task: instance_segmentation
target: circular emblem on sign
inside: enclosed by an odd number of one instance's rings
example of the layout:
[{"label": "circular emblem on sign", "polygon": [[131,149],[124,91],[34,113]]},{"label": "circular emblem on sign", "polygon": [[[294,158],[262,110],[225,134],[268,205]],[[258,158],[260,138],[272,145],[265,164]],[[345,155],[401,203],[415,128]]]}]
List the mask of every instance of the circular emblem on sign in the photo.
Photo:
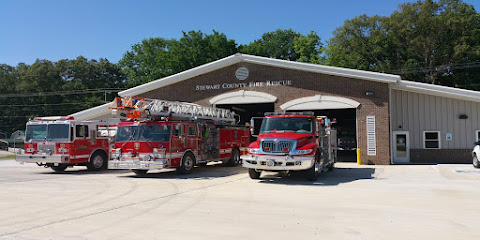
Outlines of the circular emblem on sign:
[{"label": "circular emblem on sign", "polygon": [[241,67],[236,70],[235,75],[238,80],[243,80],[247,79],[249,75],[249,71],[248,69],[244,67]]}]

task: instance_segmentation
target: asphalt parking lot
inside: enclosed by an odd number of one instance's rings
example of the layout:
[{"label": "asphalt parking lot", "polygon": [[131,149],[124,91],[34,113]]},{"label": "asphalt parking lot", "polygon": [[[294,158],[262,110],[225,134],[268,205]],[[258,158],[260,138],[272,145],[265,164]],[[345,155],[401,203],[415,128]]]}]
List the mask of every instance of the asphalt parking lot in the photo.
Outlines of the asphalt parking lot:
[{"label": "asphalt parking lot", "polygon": [[297,175],[281,177],[274,173],[263,174],[261,180],[251,180],[245,169],[238,167],[232,168],[214,165],[196,168],[193,174],[179,177],[174,171],[166,170],[151,174],[143,178],[137,178],[129,171],[88,172],[84,167],[72,168],[61,174],[55,174],[51,170],[31,164],[21,165],[11,160],[0,160],[0,239],[263,239],[478,239],[480,235],[480,169],[475,169],[470,165],[435,165],[359,166],[353,163],[339,163],[334,171],[325,173],[315,182],[309,182]]}]

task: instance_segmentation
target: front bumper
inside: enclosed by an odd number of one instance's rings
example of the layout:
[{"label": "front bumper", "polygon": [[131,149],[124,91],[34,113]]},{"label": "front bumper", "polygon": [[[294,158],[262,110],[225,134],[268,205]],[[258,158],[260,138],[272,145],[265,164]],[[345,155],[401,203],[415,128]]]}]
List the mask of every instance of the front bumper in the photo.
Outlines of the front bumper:
[{"label": "front bumper", "polygon": [[61,155],[53,154],[55,155],[41,154],[17,154],[14,159],[18,162],[35,163],[39,162],[46,163],[69,163],[70,159],[70,155]]},{"label": "front bumper", "polygon": [[315,161],[315,155],[307,156],[293,156],[285,155],[281,156],[263,155],[254,155],[256,156],[248,155],[242,155],[241,158],[243,163],[243,167],[261,170],[281,171],[292,170],[292,171],[305,170],[310,168],[314,165]]},{"label": "front bumper", "polygon": [[110,160],[108,163],[108,169],[129,169],[148,170],[153,170],[167,168],[169,164],[167,159],[156,159],[155,161],[133,160]]}]

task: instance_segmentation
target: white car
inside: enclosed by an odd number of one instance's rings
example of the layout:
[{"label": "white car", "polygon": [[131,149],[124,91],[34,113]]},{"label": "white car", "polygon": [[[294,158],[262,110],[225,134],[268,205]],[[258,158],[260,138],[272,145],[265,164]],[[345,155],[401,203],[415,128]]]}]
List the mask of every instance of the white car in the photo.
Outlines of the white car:
[{"label": "white car", "polygon": [[476,144],[472,152],[473,162],[473,166],[476,168],[480,168],[480,162],[478,158],[480,155],[480,142],[476,142]]}]

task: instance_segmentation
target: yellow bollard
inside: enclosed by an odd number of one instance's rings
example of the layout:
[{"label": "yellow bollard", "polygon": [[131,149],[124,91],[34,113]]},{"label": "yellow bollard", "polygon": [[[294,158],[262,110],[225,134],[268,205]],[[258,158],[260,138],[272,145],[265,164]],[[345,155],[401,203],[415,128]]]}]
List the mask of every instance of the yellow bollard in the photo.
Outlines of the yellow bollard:
[{"label": "yellow bollard", "polygon": [[357,164],[360,165],[361,165],[361,164],[360,149],[358,148],[356,149],[357,159]]}]

